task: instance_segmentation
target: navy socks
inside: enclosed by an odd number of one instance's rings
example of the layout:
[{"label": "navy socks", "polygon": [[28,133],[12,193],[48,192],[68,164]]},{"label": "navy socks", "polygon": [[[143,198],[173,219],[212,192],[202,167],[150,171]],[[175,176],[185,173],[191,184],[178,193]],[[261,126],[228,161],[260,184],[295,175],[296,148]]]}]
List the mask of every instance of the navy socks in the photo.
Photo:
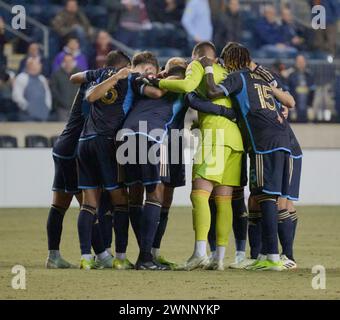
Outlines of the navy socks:
[{"label": "navy socks", "polygon": [[127,248],[128,242],[129,219],[129,217],[128,206],[115,206],[114,216],[113,221],[114,230],[115,234],[115,252],[118,253],[125,253]]},{"label": "navy socks", "polygon": [[82,205],[80,209],[80,211],[78,219],[78,233],[80,244],[81,254],[83,255],[87,254],[91,254],[91,246],[92,232],[92,228],[96,218],[96,209],[93,207],[86,205]]},{"label": "navy socks", "polygon": [[215,201],[214,197],[210,197],[209,200],[209,204],[211,215],[211,221],[210,228],[208,234],[208,240],[210,248],[211,253],[212,252],[216,251],[216,216],[217,210]]},{"label": "navy socks", "polygon": [[63,225],[63,221],[66,210],[66,209],[59,207],[55,205],[52,205],[49,212],[47,223],[48,248],[48,250],[59,250],[59,246],[60,244]]},{"label": "navy socks", "polygon": [[160,219],[156,233],[153,243],[153,246],[151,247],[159,249],[161,244],[161,241],[165,233],[165,232],[167,225],[169,212],[169,208],[162,207],[160,215]]},{"label": "navy socks", "polygon": [[262,232],[261,215],[262,217],[261,211],[249,211],[249,218],[248,233],[249,243],[250,249],[251,259],[257,259],[258,255],[261,253],[262,245]]},{"label": "navy socks", "polygon": [[155,202],[149,201],[145,201],[141,222],[140,237],[140,253],[138,259],[144,262],[148,261],[152,258],[151,251],[155,236],[158,226],[160,220],[161,204]]},{"label": "navy socks", "polygon": [[248,219],[247,210],[244,201],[244,197],[240,197],[232,200],[233,218],[233,229],[235,240],[236,247],[236,251],[243,251],[243,253],[246,249],[246,243],[248,223]]}]

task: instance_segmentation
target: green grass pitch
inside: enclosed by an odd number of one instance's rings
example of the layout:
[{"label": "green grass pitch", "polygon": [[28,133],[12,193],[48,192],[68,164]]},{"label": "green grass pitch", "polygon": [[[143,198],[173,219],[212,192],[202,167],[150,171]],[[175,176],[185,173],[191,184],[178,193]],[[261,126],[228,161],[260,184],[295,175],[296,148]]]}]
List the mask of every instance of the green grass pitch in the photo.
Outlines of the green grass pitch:
[{"label": "green grass pitch", "polygon": [[[47,249],[45,227],[48,209],[0,209],[0,299],[340,299],[340,207],[314,207],[298,207],[299,221],[296,243],[295,255],[299,266],[298,270],[286,272],[256,272],[227,270],[223,272],[210,271],[144,272],[132,270],[128,271],[96,270],[84,271],[75,269],[71,270],[45,270],[44,265]],[[190,208],[172,208],[168,229],[163,242],[162,252],[167,258],[181,263],[191,255],[194,242]],[[61,249],[64,257],[75,264],[79,263],[79,247],[76,227],[78,210],[72,209],[66,213]],[[22,264],[26,269],[26,290],[14,290],[10,284],[14,276],[11,272],[13,265]],[[316,290],[312,288],[312,268],[315,264],[326,267],[326,290]],[[136,242],[130,229],[130,238],[128,256],[134,263],[137,255]],[[226,264],[232,261],[234,248],[233,239],[231,239],[227,252]]]}]

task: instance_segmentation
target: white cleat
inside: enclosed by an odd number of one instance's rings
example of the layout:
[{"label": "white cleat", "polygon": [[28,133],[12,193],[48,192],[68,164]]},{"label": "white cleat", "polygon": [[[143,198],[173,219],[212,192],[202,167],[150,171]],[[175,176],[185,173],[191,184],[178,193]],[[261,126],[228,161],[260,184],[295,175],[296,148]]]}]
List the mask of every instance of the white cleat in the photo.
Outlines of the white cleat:
[{"label": "white cleat", "polygon": [[245,269],[249,266],[253,264],[256,260],[257,259],[250,259],[244,258],[240,260],[235,259],[237,260],[236,261],[230,264],[229,267],[231,269]]},{"label": "white cleat", "polygon": [[297,266],[296,262],[290,259],[285,255],[281,255],[281,257],[280,257],[284,267],[288,270],[295,269],[297,268]]},{"label": "white cleat", "polygon": [[195,269],[198,269],[203,268],[209,264],[209,259],[207,255],[201,257],[193,255],[193,256],[189,258],[186,262],[183,267],[183,269],[187,271],[191,271]]},{"label": "white cleat", "polygon": [[223,260],[210,259],[209,263],[205,266],[202,268],[205,270],[209,270],[224,271],[225,269]]}]

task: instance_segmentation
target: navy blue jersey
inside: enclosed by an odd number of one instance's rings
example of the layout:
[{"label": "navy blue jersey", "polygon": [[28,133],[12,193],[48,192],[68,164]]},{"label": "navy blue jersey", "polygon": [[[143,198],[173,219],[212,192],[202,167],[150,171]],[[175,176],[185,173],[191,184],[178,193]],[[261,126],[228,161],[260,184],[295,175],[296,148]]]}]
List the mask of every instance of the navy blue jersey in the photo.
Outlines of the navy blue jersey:
[{"label": "navy blue jersey", "polygon": [[[99,135],[103,136],[114,137],[116,133],[120,128],[124,120],[132,105],[134,93],[132,86],[133,86],[134,80],[139,74],[135,73],[128,76],[128,78],[119,80],[115,86],[108,91],[104,97],[94,102],[91,106],[89,116],[86,121],[81,136],[82,139],[87,139]],[[114,69],[105,69],[97,80],[98,81],[92,83],[91,87],[92,87],[104,81],[114,74]]]},{"label": "navy blue jersey", "polygon": [[249,151],[261,154],[268,153],[280,150],[286,151],[292,153],[289,125],[287,121],[279,121],[280,112],[278,110],[278,105],[271,88],[267,82],[263,80],[260,76],[247,69],[230,74],[219,86],[224,90],[226,95],[231,95],[235,103],[234,106],[242,117],[244,123],[239,126],[243,132],[243,137],[247,134],[247,139],[250,143],[246,143]]},{"label": "navy blue jersey", "polygon": [[75,157],[76,153],[77,144],[85,122],[85,120],[89,112],[89,103],[85,100],[85,95],[89,85],[88,83],[85,83],[80,86],[74,101],[71,109],[69,118],[66,125],[64,129],[58,138],[53,148],[53,154],[58,157],[65,158],[71,158]]},{"label": "navy blue jersey", "polygon": [[[124,133],[123,135],[141,134],[146,136],[150,139],[159,143],[162,143],[167,136],[169,128],[172,128],[176,121],[178,127],[184,126],[184,116],[176,118],[183,109],[184,102],[183,95],[169,92],[159,99],[151,99],[141,94],[136,95],[134,104],[123,125]],[[136,90],[142,91],[144,87],[140,87]]]}]

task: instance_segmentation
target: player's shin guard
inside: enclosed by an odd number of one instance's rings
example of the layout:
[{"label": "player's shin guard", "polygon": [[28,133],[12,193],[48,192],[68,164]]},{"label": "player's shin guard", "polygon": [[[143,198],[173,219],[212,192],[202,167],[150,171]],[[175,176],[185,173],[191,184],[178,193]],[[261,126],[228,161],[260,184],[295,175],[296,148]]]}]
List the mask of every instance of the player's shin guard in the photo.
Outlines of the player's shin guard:
[{"label": "player's shin guard", "polygon": [[63,225],[63,221],[65,213],[67,209],[62,208],[55,205],[52,205],[49,212],[47,223],[48,248],[48,250],[59,250],[59,246],[60,244]]},{"label": "player's shin guard", "polygon": [[151,251],[153,243],[160,219],[160,214],[162,206],[160,203],[151,201],[145,201],[141,222],[140,235],[140,252],[138,260],[145,262],[152,260],[152,256]]},{"label": "player's shin guard", "polygon": [[102,194],[100,205],[98,209],[98,214],[99,224],[103,239],[105,248],[107,249],[111,248],[113,231],[113,216],[112,212],[113,210],[110,197],[109,194]]},{"label": "player's shin guard", "polygon": [[160,219],[156,234],[153,243],[153,248],[158,249],[160,248],[161,242],[166,230],[168,220],[169,210],[171,208],[162,207],[160,215]]},{"label": "player's shin guard", "polygon": [[216,207],[215,200],[214,196],[210,196],[209,200],[209,204],[211,216],[211,220],[210,227],[208,234],[208,240],[211,252],[215,252],[216,250]]},{"label": "player's shin guard", "polygon": [[248,216],[246,207],[244,199],[244,189],[238,189],[233,192],[232,204],[233,216],[233,230],[235,238],[236,251],[241,252],[245,252],[246,248],[247,231],[248,223]]},{"label": "player's shin guard", "polygon": [[287,256],[288,257],[292,257],[293,253],[293,230],[294,226],[289,213],[287,209],[283,209],[278,212],[278,232],[279,238],[282,248],[282,254]]},{"label": "player's shin guard", "polygon": [[276,201],[277,201],[276,197],[267,196],[263,196],[258,201],[260,205],[262,214],[262,241],[263,243],[261,253],[265,255],[265,250],[268,259],[275,262],[279,260],[278,241],[278,212],[277,205]]},{"label": "player's shin guard", "polygon": [[96,255],[98,255],[104,252],[106,248],[104,242],[102,231],[100,227],[100,224],[98,219],[98,215],[95,215],[94,220],[94,222],[92,228],[92,232],[91,241],[92,247]]},{"label": "player's shin guard", "polygon": [[115,250],[116,254],[118,253],[125,254],[127,249],[128,241],[129,220],[129,216],[128,207],[123,205],[123,206],[116,205],[115,208],[114,213],[113,222],[115,237]]},{"label": "player's shin guard", "polygon": [[217,208],[216,217],[216,235],[217,253],[217,257],[219,260],[223,260],[224,256],[218,256],[220,251],[224,252],[224,250],[220,250],[220,246],[224,248],[227,246],[232,228],[232,220],[233,216],[232,209],[232,196],[215,196],[216,210]]},{"label": "player's shin guard", "polygon": [[91,248],[92,230],[93,224],[95,220],[96,213],[96,208],[93,207],[88,205],[82,205],[80,209],[80,211],[78,219],[78,233],[80,244],[81,253],[82,255],[86,255],[91,254]]},{"label": "player's shin guard", "polygon": [[129,207],[129,214],[131,225],[135,234],[138,243],[140,246],[140,228],[143,210],[143,206],[141,205],[136,205],[130,204]]},{"label": "player's shin guard", "polygon": [[207,241],[207,238],[211,222],[211,216],[210,212],[209,203],[210,192],[203,190],[193,190],[191,193],[191,199],[193,208],[192,210],[195,229],[195,241]]},{"label": "player's shin guard", "polygon": [[262,217],[261,211],[251,210],[249,210],[249,215],[248,234],[249,242],[251,259],[257,259],[258,255],[261,253],[262,245],[262,232],[261,215]]}]

